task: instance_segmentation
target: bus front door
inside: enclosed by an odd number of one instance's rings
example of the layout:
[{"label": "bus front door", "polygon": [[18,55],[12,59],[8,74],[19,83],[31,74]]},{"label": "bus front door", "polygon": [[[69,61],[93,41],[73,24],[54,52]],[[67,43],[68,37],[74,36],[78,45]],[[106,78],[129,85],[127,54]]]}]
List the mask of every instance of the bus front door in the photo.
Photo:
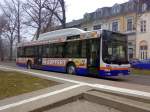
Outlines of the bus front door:
[{"label": "bus front door", "polygon": [[100,51],[99,53],[100,49],[99,51],[100,47],[100,41],[99,40],[101,39],[97,38],[95,39],[93,39],[87,40],[87,63],[88,67],[87,65],[88,69],[90,75],[91,74],[97,75],[98,74],[98,70],[100,62],[99,59],[100,61]]}]

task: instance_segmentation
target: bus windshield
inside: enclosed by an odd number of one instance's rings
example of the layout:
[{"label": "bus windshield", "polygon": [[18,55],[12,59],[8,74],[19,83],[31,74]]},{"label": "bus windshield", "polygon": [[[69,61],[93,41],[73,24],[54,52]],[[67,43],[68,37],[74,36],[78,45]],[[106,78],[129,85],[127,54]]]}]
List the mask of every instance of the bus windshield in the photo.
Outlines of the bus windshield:
[{"label": "bus windshield", "polygon": [[108,31],[104,31],[103,36],[102,43],[103,41],[102,46],[103,44],[102,50],[103,54],[102,52],[103,55],[102,58],[105,63],[110,64],[127,64],[128,62],[127,47],[127,42],[126,38],[127,40],[126,36],[121,34]]}]

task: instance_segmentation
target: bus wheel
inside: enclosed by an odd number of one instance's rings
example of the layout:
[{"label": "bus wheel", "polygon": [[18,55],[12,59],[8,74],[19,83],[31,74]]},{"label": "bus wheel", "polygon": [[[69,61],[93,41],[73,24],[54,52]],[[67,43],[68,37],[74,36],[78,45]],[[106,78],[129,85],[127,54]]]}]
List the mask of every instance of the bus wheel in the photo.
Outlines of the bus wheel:
[{"label": "bus wheel", "polygon": [[74,74],[72,75],[76,74],[76,68],[74,64],[69,64],[67,67],[67,73],[70,74]]},{"label": "bus wheel", "polygon": [[30,61],[28,61],[27,64],[27,69],[31,69],[32,67],[31,68],[32,65]]}]

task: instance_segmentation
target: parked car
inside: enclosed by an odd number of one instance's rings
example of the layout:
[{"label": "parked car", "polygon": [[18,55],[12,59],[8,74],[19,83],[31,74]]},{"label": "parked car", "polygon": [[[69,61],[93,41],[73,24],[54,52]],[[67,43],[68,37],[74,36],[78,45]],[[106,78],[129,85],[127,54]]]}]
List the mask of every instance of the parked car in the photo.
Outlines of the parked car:
[{"label": "parked car", "polygon": [[133,59],[129,61],[130,64],[133,69],[134,67],[137,63],[139,63],[140,60],[138,59]]},{"label": "parked car", "polygon": [[150,70],[150,59],[143,59],[145,60],[140,60],[132,62],[131,63],[131,67],[139,69],[145,69]]}]

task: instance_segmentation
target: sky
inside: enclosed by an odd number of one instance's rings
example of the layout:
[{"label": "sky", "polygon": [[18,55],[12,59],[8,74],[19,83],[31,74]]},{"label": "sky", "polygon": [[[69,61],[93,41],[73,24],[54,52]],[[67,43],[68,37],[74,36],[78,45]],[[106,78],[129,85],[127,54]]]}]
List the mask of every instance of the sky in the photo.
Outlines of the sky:
[{"label": "sky", "polygon": [[113,6],[116,3],[121,4],[119,3],[123,3],[128,1],[130,0],[65,0],[66,2],[66,12],[67,22],[69,22],[73,20],[76,20],[82,18],[85,13],[89,13],[94,11],[98,8],[101,8],[106,6],[107,7]]}]

